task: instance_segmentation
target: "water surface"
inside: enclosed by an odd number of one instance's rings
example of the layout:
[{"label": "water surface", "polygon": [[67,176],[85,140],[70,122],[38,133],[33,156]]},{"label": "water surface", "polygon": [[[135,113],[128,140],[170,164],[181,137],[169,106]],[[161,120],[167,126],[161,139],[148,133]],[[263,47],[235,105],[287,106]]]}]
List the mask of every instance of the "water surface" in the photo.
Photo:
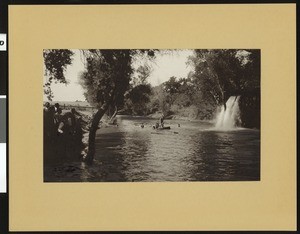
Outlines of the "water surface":
[{"label": "water surface", "polygon": [[[96,138],[96,149],[95,162],[93,166],[88,166],[83,163],[74,163],[67,166],[68,173],[63,169],[51,180],[66,181],[95,181],[118,182],[126,181],[130,182],[135,181],[247,181],[260,180],[260,131],[247,129],[237,129],[233,131],[218,131],[213,129],[213,125],[206,122],[194,121],[165,120],[165,125],[171,127],[171,130],[167,130],[159,131],[152,128],[156,120],[147,118],[123,116],[118,116],[118,126],[104,127],[98,130]],[[142,122],[146,127],[141,128]]]}]

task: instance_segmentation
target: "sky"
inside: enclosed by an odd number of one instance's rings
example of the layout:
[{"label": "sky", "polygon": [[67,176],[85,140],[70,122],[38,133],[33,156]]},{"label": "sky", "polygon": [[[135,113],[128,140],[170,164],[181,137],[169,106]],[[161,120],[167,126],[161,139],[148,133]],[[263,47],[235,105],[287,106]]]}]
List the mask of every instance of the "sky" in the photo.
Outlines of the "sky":
[{"label": "sky", "polygon": [[[152,72],[147,81],[153,86],[156,86],[166,81],[171,77],[174,76],[178,78],[187,77],[188,73],[193,69],[186,64],[189,56],[193,54],[192,50],[179,50],[172,53],[157,54],[155,60],[147,63],[152,66]],[[53,101],[85,101],[84,94],[83,96],[84,91],[79,83],[79,75],[84,69],[84,65],[82,56],[80,54],[79,50],[74,50],[75,54],[74,53],[73,61],[72,65],[68,66],[65,74],[68,84],[57,84],[53,83],[51,86],[54,96]],[[138,64],[135,64],[134,67],[138,67]],[[140,61],[136,63],[144,63]],[[44,99],[46,102],[46,98],[44,95]],[[46,78],[44,76],[44,81]]]}]

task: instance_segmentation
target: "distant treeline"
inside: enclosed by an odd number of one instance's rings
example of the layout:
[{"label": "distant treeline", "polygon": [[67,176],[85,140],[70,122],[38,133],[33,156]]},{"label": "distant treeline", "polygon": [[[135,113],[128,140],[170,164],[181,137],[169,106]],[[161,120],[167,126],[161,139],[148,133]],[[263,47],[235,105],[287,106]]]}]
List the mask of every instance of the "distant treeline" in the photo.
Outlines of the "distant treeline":
[{"label": "distant treeline", "polygon": [[[48,102],[52,105],[56,105],[54,104],[57,103],[59,104],[61,109],[66,110],[71,110],[72,108],[76,108],[78,110],[83,111],[87,110],[92,110],[96,109],[95,107],[91,106],[86,102],[80,101],[72,102],[56,101],[58,102],[52,101],[54,102]],[[46,103],[45,101],[44,104]]]}]

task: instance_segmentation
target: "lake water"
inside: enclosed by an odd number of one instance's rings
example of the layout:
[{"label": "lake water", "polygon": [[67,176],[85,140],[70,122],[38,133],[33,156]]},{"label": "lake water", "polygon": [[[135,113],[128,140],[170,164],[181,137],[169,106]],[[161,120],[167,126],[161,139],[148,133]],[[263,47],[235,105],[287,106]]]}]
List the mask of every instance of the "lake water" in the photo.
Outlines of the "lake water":
[{"label": "lake water", "polygon": [[[237,129],[233,131],[219,131],[213,130],[213,125],[207,122],[193,121],[165,120],[165,126],[170,126],[171,130],[154,130],[151,126],[155,124],[156,120],[147,118],[123,116],[118,116],[118,126],[104,127],[98,130],[96,138],[96,149],[95,162],[92,166],[88,166],[83,163],[74,163],[64,166],[68,170],[62,169],[59,171],[56,167],[57,178],[53,177],[52,180],[57,181],[90,181],[121,182],[125,181],[129,182],[138,181],[247,181],[260,180],[260,131],[248,129]],[[142,122],[146,127],[141,128]]]}]

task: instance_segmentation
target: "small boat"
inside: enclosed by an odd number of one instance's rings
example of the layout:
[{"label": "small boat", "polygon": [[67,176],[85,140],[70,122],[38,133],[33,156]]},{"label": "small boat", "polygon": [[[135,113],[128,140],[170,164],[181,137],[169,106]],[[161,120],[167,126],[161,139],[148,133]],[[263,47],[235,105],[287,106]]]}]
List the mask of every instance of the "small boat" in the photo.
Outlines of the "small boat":
[{"label": "small boat", "polygon": [[156,129],[158,130],[170,130],[171,129],[169,125],[168,127],[160,127]]}]

